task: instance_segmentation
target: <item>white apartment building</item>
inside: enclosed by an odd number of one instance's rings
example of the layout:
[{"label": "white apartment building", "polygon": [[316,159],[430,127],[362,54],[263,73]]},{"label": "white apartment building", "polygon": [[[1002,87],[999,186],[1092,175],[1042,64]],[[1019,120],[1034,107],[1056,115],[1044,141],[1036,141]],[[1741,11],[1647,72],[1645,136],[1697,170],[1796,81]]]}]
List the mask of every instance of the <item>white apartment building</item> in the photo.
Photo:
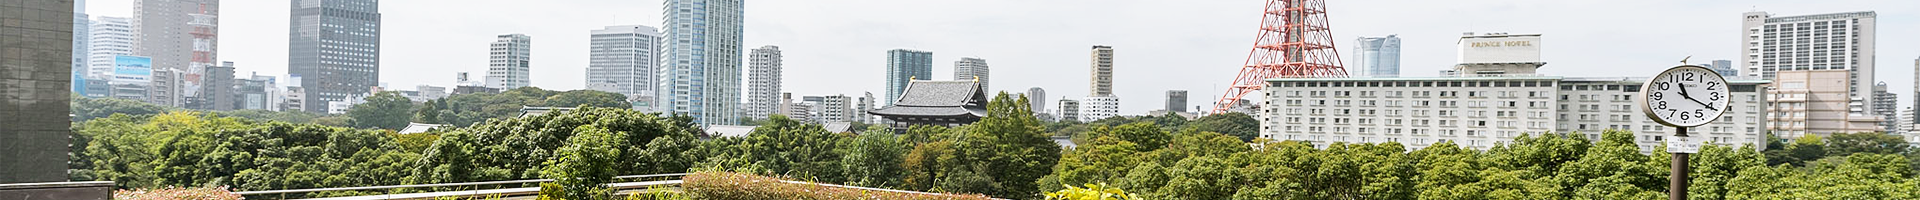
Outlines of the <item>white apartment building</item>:
[{"label": "white apartment building", "polygon": [[783,82],[782,55],[779,47],[769,45],[754,49],[749,53],[748,94],[747,104],[743,106],[747,116],[756,119],[765,119],[771,114],[778,113]]},{"label": "white apartment building", "polygon": [[503,90],[509,90],[530,85],[530,49],[531,37],[523,34],[498,35],[495,41],[490,44],[490,61],[488,74],[485,80],[486,86]]},{"label": "white apartment building", "polygon": [[1780,71],[1773,80],[1775,87],[1770,88],[1769,95],[1772,126],[1768,129],[1783,139],[1791,139],[1810,134],[1824,137],[1833,133],[1849,133],[1882,131],[1884,127],[1877,124],[1883,120],[1882,116],[1860,111],[1858,98],[1848,98],[1851,88],[1847,78],[1850,74],[1847,70],[1832,69],[1820,70]]},{"label": "white apartment building", "polygon": [[[1547,132],[1578,134],[1585,138],[1597,140],[1605,129],[1634,131],[1638,145],[1645,151],[1661,145],[1665,138],[1673,134],[1673,129],[1654,122],[1644,116],[1634,104],[1644,78],[1569,78],[1552,76],[1512,75],[1508,76],[1400,78],[1312,78],[1270,79],[1266,99],[1258,116],[1262,119],[1261,137],[1279,140],[1308,141],[1320,147],[1336,142],[1353,143],[1399,142],[1415,150],[1438,142],[1451,141],[1464,147],[1484,150],[1523,134],[1537,135]],[[1767,82],[1755,80],[1735,80],[1730,82],[1735,110],[1712,124],[1690,129],[1690,135],[1722,145],[1764,145],[1761,90],[1756,89]]]},{"label": "white apartment building", "polygon": [[1120,99],[1115,96],[1108,95],[1106,96],[1091,96],[1083,98],[1079,104],[1078,115],[1081,122],[1090,122],[1120,115]]}]

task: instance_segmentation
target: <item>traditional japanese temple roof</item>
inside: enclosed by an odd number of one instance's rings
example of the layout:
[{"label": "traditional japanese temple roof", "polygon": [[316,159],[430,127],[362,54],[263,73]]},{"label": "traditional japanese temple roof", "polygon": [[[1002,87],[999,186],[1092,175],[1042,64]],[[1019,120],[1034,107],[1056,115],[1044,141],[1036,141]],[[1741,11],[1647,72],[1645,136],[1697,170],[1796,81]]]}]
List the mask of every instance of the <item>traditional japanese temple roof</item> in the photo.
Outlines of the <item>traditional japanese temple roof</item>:
[{"label": "traditional japanese temple roof", "polygon": [[956,117],[977,118],[984,117],[986,113],[986,95],[977,82],[971,81],[911,81],[900,97],[890,106],[870,111],[869,113],[886,117]]}]

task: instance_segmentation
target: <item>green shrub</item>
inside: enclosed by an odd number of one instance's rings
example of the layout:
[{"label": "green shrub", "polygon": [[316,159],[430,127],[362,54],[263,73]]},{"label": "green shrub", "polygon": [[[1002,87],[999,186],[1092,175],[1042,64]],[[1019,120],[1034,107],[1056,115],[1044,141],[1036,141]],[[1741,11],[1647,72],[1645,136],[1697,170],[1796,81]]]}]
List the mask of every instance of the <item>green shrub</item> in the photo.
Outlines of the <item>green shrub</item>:
[{"label": "green shrub", "polygon": [[243,197],[230,191],[226,186],[214,188],[181,188],[149,189],[127,190],[116,190],[113,195],[115,200],[238,200],[243,199]]},{"label": "green shrub", "polygon": [[1083,188],[1069,185],[1065,185],[1066,189],[1046,194],[1046,199],[1051,200],[1136,200],[1143,199],[1137,196],[1129,194],[1117,188],[1108,187],[1104,182],[1099,184],[1086,184],[1087,187]]},{"label": "green shrub", "polygon": [[694,199],[723,200],[830,200],[853,199],[902,200],[944,200],[993,199],[982,195],[932,194],[893,192],[860,189],[813,184],[788,183],[776,178],[724,172],[701,172],[686,176],[681,186],[689,192]]}]

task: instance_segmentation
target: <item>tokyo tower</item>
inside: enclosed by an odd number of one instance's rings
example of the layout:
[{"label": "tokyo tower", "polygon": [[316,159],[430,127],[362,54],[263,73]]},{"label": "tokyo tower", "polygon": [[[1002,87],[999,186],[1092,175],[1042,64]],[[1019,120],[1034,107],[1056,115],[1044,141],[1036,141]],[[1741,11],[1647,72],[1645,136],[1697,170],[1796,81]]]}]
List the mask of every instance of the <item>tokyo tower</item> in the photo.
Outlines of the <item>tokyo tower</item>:
[{"label": "tokyo tower", "polygon": [[1244,65],[1228,90],[1223,94],[1215,105],[1214,113],[1225,113],[1247,95],[1257,93],[1267,84],[1265,79],[1274,78],[1314,78],[1343,77],[1347,76],[1333,42],[1326,13],[1324,0],[1269,0],[1263,11],[1263,16],[1254,45]]}]

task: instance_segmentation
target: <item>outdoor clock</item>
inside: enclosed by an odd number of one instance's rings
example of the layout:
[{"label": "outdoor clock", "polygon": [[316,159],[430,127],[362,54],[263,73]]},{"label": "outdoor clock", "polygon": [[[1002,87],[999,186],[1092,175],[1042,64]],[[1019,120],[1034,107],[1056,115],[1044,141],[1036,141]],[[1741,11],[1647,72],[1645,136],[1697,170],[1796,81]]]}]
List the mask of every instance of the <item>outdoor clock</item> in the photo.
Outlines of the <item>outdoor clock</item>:
[{"label": "outdoor clock", "polygon": [[1670,68],[1651,78],[1642,86],[1640,102],[1643,113],[1660,124],[1677,127],[1693,127],[1703,125],[1714,121],[1731,109],[1729,87],[1726,80],[1716,72],[1708,68],[1691,65],[1685,65]]}]

